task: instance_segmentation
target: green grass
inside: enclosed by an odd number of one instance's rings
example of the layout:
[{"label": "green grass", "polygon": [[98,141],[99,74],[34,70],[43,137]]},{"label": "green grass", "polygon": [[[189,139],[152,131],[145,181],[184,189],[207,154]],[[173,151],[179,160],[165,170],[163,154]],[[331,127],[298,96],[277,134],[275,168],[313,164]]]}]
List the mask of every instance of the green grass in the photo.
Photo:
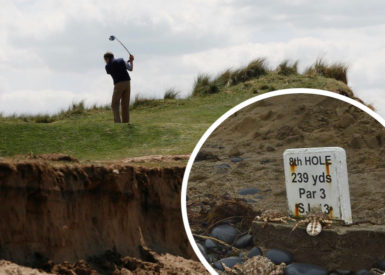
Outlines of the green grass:
[{"label": "green grass", "polygon": [[[253,96],[278,89],[302,87],[307,88],[315,88],[336,91],[350,91],[349,87],[342,82],[332,78],[327,78],[317,74],[294,74],[284,75],[275,70],[262,74],[237,83],[226,84],[226,77],[222,74],[211,84],[217,87],[216,93],[198,93],[186,99],[140,99],[131,106],[131,125],[121,124],[114,124],[111,110],[107,107],[84,108],[83,104],[75,104],[65,111],[53,116],[24,116],[0,117],[0,156],[12,156],[20,154],[64,153],[69,154],[81,160],[104,160],[155,154],[187,154],[191,153],[198,140],[212,123],[233,106]],[[201,78],[201,82],[207,83],[206,79]]]}]

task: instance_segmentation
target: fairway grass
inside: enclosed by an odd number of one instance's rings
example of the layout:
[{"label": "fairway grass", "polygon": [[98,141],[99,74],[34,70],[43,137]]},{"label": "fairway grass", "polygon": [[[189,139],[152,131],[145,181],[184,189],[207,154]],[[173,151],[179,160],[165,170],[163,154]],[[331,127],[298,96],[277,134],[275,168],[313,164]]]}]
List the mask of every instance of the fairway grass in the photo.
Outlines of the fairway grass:
[{"label": "fairway grass", "polygon": [[83,161],[108,160],[139,156],[163,154],[190,154],[199,139],[212,123],[228,110],[243,101],[254,96],[274,90],[289,88],[314,88],[335,91],[349,91],[348,86],[341,81],[316,75],[305,75],[298,74],[286,76],[271,71],[265,75],[233,86],[220,88],[219,93],[202,96],[193,96],[186,99],[172,99],[150,100],[131,109],[131,125],[113,123],[112,111],[105,108],[85,110],[82,114],[76,114],[48,123],[26,122],[22,119],[17,117],[0,117],[0,157],[6,157],[29,154],[58,153],[69,154]]}]

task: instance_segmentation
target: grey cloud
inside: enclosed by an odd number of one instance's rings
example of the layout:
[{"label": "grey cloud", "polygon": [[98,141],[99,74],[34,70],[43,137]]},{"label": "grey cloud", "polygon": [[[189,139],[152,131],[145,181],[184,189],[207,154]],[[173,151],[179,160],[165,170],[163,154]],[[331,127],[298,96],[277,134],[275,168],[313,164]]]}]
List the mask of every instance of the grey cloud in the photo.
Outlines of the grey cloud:
[{"label": "grey cloud", "polygon": [[[273,65],[285,58],[299,60],[301,68],[318,57],[325,57],[332,61],[343,61],[353,65],[349,76],[354,89],[361,90],[371,89],[370,100],[385,84],[379,58],[384,58],[382,37],[385,33],[384,19],[382,13],[385,8],[385,2],[372,0],[366,1],[304,1],[300,0],[258,1],[251,0],[217,1],[169,1],[162,2],[152,1],[65,1],[55,4],[48,0],[38,0],[31,6],[21,1],[15,8],[10,1],[5,6],[9,11],[0,11],[2,27],[0,34],[3,39],[0,45],[1,94],[11,95],[14,91],[23,90],[29,93],[35,92],[43,97],[49,93],[39,93],[40,90],[67,91],[59,93],[61,97],[71,96],[81,99],[97,100],[101,94],[108,101],[111,90],[111,79],[105,74],[102,56],[105,51],[111,50],[118,56],[127,56],[119,44],[106,39],[112,34],[117,35],[135,55],[136,63],[133,75],[133,93],[160,97],[166,88],[173,87],[183,90],[183,95],[187,95],[197,74],[203,72],[216,73],[228,67],[242,66],[257,56],[266,56]],[[60,18],[51,25],[44,22],[55,17]],[[5,53],[11,57],[4,59]],[[53,100],[51,95],[45,100]]]}]

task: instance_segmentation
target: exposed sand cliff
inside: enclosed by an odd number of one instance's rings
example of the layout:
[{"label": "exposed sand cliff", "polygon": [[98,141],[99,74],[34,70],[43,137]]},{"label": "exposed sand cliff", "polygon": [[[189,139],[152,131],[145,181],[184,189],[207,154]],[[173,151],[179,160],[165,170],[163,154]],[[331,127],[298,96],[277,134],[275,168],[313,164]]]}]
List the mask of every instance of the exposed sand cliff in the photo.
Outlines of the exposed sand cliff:
[{"label": "exposed sand cliff", "polygon": [[[183,166],[168,168],[144,168],[121,163],[99,164],[57,163],[40,160],[19,160],[17,161],[1,161],[0,166],[0,214],[2,221],[0,225],[0,258],[28,266],[38,266],[49,259],[54,263],[73,262],[103,254],[107,249],[118,255],[144,259],[140,248],[140,232],[142,232],[144,243],[156,253],[167,253],[169,259],[175,258],[172,254],[190,258],[195,257],[187,239],[182,221],[180,207],[180,190],[184,170]],[[192,262],[201,267],[200,263]]]}]

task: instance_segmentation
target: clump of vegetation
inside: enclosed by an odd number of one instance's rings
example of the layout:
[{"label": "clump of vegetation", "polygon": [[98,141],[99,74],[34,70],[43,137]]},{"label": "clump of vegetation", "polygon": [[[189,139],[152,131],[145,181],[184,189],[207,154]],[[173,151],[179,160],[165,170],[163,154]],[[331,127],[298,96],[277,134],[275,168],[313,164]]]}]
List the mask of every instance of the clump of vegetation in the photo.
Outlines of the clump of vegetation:
[{"label": "clump of vegetation", "polygon": [[327,78],[333,78],[346,84],[347,84],[347,76],[348,66],[342,63],[338,63],[328,64],[324,61],[322,59],[318,59],[314,64],[307,69],[305,70],[305,74],[317,74]]},{"label": "clump of vegetation", "polygon": [[210,76],[206,74],[200,74],[195,81],[192,93],[193,97],[194,96],[204,95],[217,93],[219,92],[219,88],[215,82],[216,81],[211,81]]},{"label": "clump of vegetation", "polygon": [[[347,84],[347,75],[348,67],[342,63],[338,63],[328,64],[321,59],[319,59],[303,73],[298,73],[298,61],[292,62],[286,60],[280,63],[274,71],[269,69],[264,58],[259,58],[249,63],[248,65],[235,70],[229,69],[226,70],[213,79],[208,74],[202,74],[197,77],[193,87],[192,96],[204,95],[217,93],[221,91],[226,87],[230,90],[234,90],[230,87],[236,86],[235,90],[244,89],[245,88],[254,93],[258,93],[258,90],[253,89],[253,83],[257,79],[262,79],[260,84],[264,86],[259,88],[264,91],[271,91],[276,90],[276,87],[264,83],[264,77],[277,75],[290,77],[293,83],[299,81],[298,77],[303,76],[305,77],[310,75],[316,79],[317,77],[332,78],[345,84]],[[309,84],[305,87],[312,88],[317,86],[316,84]],[[237,84],[243,84],[245,85],[242,87],[238,87]],[[286,86],[282,88],[290,88]],[[345,87],[342,89],[349,89]],[[302,84],[298,84],[304,87]]]},{"label": "clump of vegetation", "polygon": [[269,70],[266,64],[266,62],[264,58],[259,58],[255,60],[254,60],[247,65],[246,67],[236,70],[231,73],[231,84],[234,85],[238,84],[238,83],[246,81],[253,78],[257,78],[266,74]]},{"label": "clump of vegetation", "polygon": [[278,74],[287,76],[295,74],[298,74],[298,61],[295,62],[291,65],[290,65],[288,60],[286,60],[279,64],[276,70],[278,73]]},{"label": "clump of vegetation", "polygon": [[211,94],[218,93],[222,87],[227,87],[241,83],[254,78],[257,78],[268,73],[270,69],[268,69],[264,58],[260,58],[251,62],[246,66],[242,68],[235,70],[228,69],[226,70],[215,78],[211,79],[209,75],[205,74],[199,75],[196,80],[193,87],[192,96]]},{"label": "clump of vegetation", "polygon": [[171,88],[167,90],[166,91],[164,95],[164,99],[176,99],[178,95],[180,92],[175,90],[174,88]]},{"label": "clump of vegetation", "polygon": [[222,87],[227,87],[231,85],[232,79],[232,74],[233,74],[231,70],[229,69],[226,70],[215,78],[213,81],[217,86]]},{"label": "clump of vegetation", "polygon": [[158,105],[157,103],[159,103],[159,100],[152,98],[146,98],[139,96],[141,95],[136,95],[135,98],[135,100],[131,106],[132,109],[135,109],[139,107],[152,107]]},{"label": "clump of vegetation", "polygon": [[89,108],[85,107],[84,101],[81,101],[77,103],[73,103],[65,110],[63,110],[56,114],[52,115],[47,114],[27,115],[14,115],[7,117],[12,120],[17,120],[26,122],[45,123],[51,123],[60,120],[67,119],[71,119],[79,117],[85,114],[87,111],[99,109],[105,109],[109,106],[99,106],[95,105]]}]

